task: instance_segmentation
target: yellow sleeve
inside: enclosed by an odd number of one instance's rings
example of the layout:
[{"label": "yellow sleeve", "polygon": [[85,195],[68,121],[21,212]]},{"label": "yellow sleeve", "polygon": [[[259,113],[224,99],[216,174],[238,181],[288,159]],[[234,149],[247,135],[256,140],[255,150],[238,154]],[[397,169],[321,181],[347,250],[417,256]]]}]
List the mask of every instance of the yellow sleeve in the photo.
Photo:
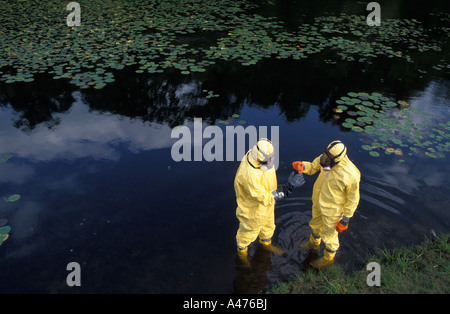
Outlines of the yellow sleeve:
[{"label": "yellow sleeve", "polygon": [[266,189],[266,188],[262,182],[263,178],[263,176],[262,175],[249,182],[249,191],[252,197],[256,199],[262,204],[265,206],[267,206],[275,202],[272,193],[272,191]]},{"label": "yellow sleeve", "polygon": [[346,187],[346,194],[347,200],[344,206],[343,211],[344,216],[351,218],[353,215],[359,203],[360,198],[359,187],[359,181],[355,180],[352,183],[347,186]]},{"label": "yellow sleeve", "polygon": [[252,199],[265,206],[267,206],[274,203],[275,201],[271,191],[267,189],[264,185],[262,181],[264,179],[262,173],[257,172],[252,170],[247,176],[243,178],[244,180],[241,185],[241,188],[245,189],[247,192],[246,194],[250,196]]},{"label": "yellow sleeve", "polygon": [[302,161],[304,168],[303,173],[307,174],[308,175],[312,175],[314,174],[321,169],[320,162],[320,156],[313,160],[313,162]]}]

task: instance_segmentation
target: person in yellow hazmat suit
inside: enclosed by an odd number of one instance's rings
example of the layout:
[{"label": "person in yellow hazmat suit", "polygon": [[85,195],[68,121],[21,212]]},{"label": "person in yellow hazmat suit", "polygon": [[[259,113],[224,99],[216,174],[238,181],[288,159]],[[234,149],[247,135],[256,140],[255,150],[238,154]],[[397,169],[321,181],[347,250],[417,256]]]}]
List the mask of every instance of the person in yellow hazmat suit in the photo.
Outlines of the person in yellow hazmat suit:
[{"label": "person in yellow hazmat suit", "polygon": [[322,240],[325,245],[325,249],[323,257],[310,262],[312,266],[319,269],[333,264],[335,255],[339,247],[338,233],[342,232],[348,228],[349,219],[352,217],[358,205],[360,198],[359,190],[360,176],[360,172],[347,156],[347,147],[340,141],[332,141],[325,150],[323,154],[316,158],[311,162],[299,161],[293,162],[293,168],[301,173],[312,175],[320,170],[320,173],[314,184],[312,198],[312,218],[309,224],[311,230],[311,234],[308,242],[304,243],[299,243],[300,247],[316,250],[318,251]]},{"label": "person in yellow hazmat suit", "polygon": [[283,199],[297,187],[302,186],[305,182],[302,174],[292,172],[287,183],[278,189],[274,162],[275,154],[273,145],[269,139],[261,139],[246,154],[243,158],[237,171],[234,183],[237,204],[236,215],[239,221],[239,226],[236,237],[238,256],[246,261],[247,257],[248,246],[258,238],[262,245],[273,252],[283,254],[282,250],[272,245],[271,240],[275,230],[274,207],[276,201]]}]

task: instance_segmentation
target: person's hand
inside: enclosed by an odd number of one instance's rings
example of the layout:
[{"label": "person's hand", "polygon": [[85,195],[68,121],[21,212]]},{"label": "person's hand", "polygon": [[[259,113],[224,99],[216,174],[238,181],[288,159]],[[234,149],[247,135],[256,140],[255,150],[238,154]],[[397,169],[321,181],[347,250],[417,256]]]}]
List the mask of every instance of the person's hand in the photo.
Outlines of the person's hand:
[{"label": "person's hand", "polygon": [[339,233],[347,229],[348,228],[349,218],[348,218],[344,216],[338,223],[336,226],[336,231]]},{"label": "person's hand", "polygon": [[305,184],[305,180],[302,173],[299,173],[295,174],[295,172],[292,172],[288,180],[288,184],[290,184],[295,188],[301,187],[301,186]]},{"label": "person's hand", "polygon": [[300,161],[294,161],[292,164],[293,168],[299,172],[300,173],[302,173],[304,169],[304,166],[302,162]]},{"label": "person's hand", "polygon": [[273,191],[272,194],[275,200],[276,201],[283,200],[285,198],[285,194],[283,192],[276,190],[277,191]]}]

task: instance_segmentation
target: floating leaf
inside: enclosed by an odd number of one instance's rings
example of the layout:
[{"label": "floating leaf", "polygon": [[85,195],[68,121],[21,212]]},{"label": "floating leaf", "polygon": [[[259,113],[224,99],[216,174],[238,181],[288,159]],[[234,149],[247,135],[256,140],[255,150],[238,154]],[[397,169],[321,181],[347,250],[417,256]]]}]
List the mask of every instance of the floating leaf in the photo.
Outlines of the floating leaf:
[{"label": "floating leaf", "polygon": [[9,234],[0,234],[0,247],[4,241],[5,242],[9,237]]},{"label": "floating leaf", "polygon": [[9,226],[3,226],[1,227],[0,228],[0,234],[7,234],[11,231],[11,227]]},{"label": "floating leaf", "polygon": [[0,154],[0,163],[4,163],[5,162],[11,158],[13,157],[13,155],[6,153],[2,153],[4,154]]},{"label": "floating leaf", "polygon": [[409,105],[410,104],[405,101],[401,100],[399,100],[398,103],[401,107],[408,107]]},{"label": "floating leaf", "polygon": [[353,124],[347,122],[344,122],[343,124],[342,122],[342,126],[346,128],[352,129],[353,128]]},{"label": "floating leaf", "polygon": [[379,157],[380,155],[378,152],[374,151],[370,151],[369,154],[373,157]]},{"label": "floating leaf", "polygon": [[18,201],[21,197],[19,194],[15,194],[8,197],[9,198],[4,198],[4,201],[7,202],[14,202]]}]

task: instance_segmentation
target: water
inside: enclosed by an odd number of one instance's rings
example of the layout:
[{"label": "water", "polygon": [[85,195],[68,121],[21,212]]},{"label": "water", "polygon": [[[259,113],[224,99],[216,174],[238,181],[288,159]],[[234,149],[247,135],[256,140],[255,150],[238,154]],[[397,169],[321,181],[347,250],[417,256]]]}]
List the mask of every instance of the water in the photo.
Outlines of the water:
[{"label": "water", "polygon": [[[401,99],[443,121],[450,119],[448,71],[431,72],[424,78],[416,71],[407,71],[414,66],[404,61],[377,60],[372,64],[341,62],[330,70],[330,66],[321,62],[324,56],[314,55],[300,62],[270,59],[245,68],[236,63],[218,62],[203,74],[184,76],[175,71],[154,75],[135,75],[131,68],[117,72],[117,81],[101,90],[81,90],[61,80],[55,81],[45,75],[31,83],[0,84],[0,153],[12,153],[14,157],[0,165],[0,197],[21,194],[18,202],[0,204],[0,218],[7,218],[12,229],[10,237],[0,248],[0,293],[261,293],[279,281],[291,279],[305,268],[311,257],[295,244],[308,239],[312,189],[316,176],[306,176],[306,184],[289,198],[277,204],[275,243],[285,250],[286,254],[279,256],[268,253],[254,243],[249,250],[253,267],[245,270],[236,260],[235,236],[238,226],[233,180],[240,161],[216,162],[173,162],[170,149],[177,139],[171,138],[171,130],[178,125],[192,126],[194,116],[202,119],[204,126],[215,124],[226,128],[218,122],[238,113],[248,126],[279,126],[280,162],[277,174],[279,183],[285,183],[290,173],[292,160],[314,160],[331,140],[340,139],[348,146],[349,157],[361,171],[361,201],[347,231],[340,235],[341,247],[335,261],[350,271],[364,266],[366,254],[378,248],[420,243],[431,231],[450,232],[448,160],[411,156],[403,164],[394,156],[371,157],[361,147],[363,136],[355,132],[346,132],[334,121],[330,99],[338,98],[350,91],[374,91]],[[66,285],[66,264],[78,261],[82,270],[82,287],[71,288]],[[207,101],[203,89],[212,90],[221,96]],[[287,23],[296,20],[295,14],[287,17],[280,13]],[[443,55],[430,56],[437,64]]]}]

